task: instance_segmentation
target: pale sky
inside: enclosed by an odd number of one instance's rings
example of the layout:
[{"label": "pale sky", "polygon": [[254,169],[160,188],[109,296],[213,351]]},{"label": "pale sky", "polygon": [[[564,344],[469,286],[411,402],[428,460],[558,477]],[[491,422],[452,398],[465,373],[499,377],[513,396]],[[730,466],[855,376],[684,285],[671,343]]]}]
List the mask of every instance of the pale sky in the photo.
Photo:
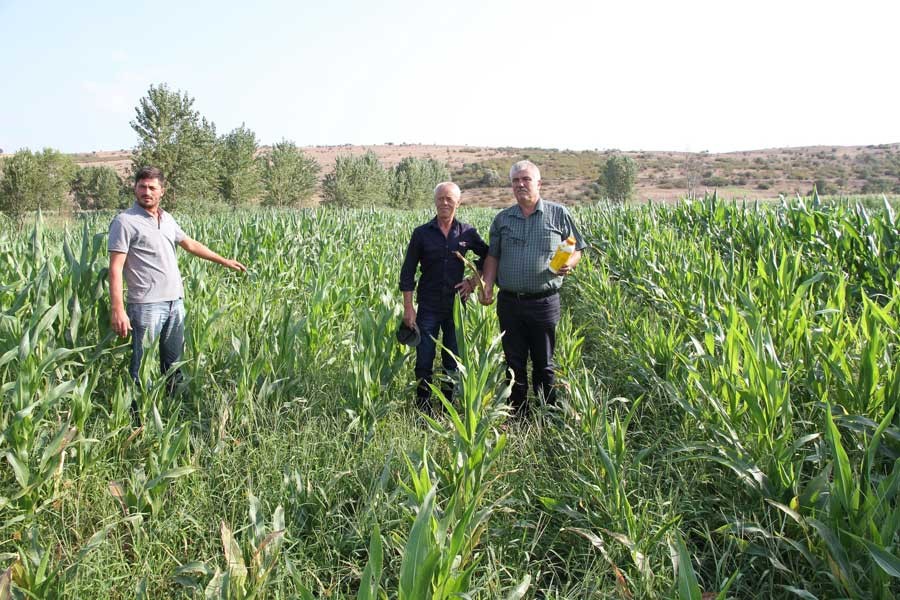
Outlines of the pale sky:
[{"label": "pale sky", "polygon": [[264,145],[288,138],[300,145],[410,143],[586,149],[725,151],[808,145],[850,145],[900,142],[900,2],[893,0],[817,1],[572,1],[568,0],[470,1],[218,1],[96,2],[0,0],[0,147],[5,152],[52,147],[68,153],[132,148],[138,140],[130,126],[136,106],[152,84],[164,83],[195,98],[194,108],[215,123],[221,135],[244,123]]}]

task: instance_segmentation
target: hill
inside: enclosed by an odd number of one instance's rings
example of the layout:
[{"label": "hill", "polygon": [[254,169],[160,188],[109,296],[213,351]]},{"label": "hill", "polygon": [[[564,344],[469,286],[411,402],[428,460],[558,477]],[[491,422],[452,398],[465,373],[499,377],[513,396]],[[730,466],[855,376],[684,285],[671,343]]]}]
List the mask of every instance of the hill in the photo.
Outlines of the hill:
[{"label": "hill", "polygon": [[[876,193],[900,194],[900,143],[863,146],[822,146],[768,149],[715,154],[706,152],[634,151],[620,152],[634,159],[638,167],[635,200],[672,201],[693,193],[698,194],[716,189],[726,197],[753,199],[776,198],[780,195],[808,194],[815,184],[821,193],[850,195]],[[572,204],[594,198],[591,187],[607,158],[618,150],[583,151],[531,148],[495,148],[443,145],[385,144],[366,146],[309,146],[302,149],[321,163],[323,176],[331,170],[337,155],[375,152],[385,166],[394,166],[405,156],[437,159],[448,163],[455,180],[464,188],[464,204],[501,206],[510,203],[505,174],[513,161],[526,157],[541,167],[546,197]],[[107,164],[125,175],[130,169],[130,151],[109,151],[73,155],[78,164]],[[500,186],[486,185],[488,169],[499,174]]]}]

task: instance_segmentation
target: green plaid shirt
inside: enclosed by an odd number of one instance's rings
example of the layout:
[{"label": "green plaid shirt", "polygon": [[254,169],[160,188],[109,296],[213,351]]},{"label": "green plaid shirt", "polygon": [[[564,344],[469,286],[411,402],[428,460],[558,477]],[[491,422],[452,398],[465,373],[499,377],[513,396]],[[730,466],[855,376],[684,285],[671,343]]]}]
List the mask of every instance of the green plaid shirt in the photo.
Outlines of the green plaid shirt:
[{"label": "green plaid shirt", "polygon": [[495,217],[490,228],[489,255],[498,259],[497,285],[504,290],[520,293],[536,293],[560,288],[564,277],[555,275],[549,271],[549,261],[560,243],[570,235],[575,237],[577,251],[587,246],[567,209],[562,205],[539,199],[534,212],[527,218],[523,215],[520,206],[516,204],[499,212]]}]

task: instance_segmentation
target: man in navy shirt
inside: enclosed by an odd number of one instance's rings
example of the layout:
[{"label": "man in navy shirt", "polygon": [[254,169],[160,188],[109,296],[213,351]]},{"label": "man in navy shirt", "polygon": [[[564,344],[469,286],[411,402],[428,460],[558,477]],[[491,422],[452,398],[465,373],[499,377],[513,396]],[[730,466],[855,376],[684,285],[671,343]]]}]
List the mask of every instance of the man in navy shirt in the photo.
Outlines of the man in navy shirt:
[{"label": "man in navy shirt", "polygon": [[[479,258],[475,264],[480,271],[489,248],[473,226],[454,219],[462,196],[459,187],[451,181],[437,184],[434,193],[436,217],[413,231],[401,270],[399,287],[403,296],[404,312],[403,321],[408,327],[418,326],[422,338],[416,349],[417,404],[421,410],[430,411],[430,391],[429,384],[432,380],[438,333],[443,332],[442,366],[445,374],[455,372],[456,366],[454,359],[447,351],[458,352],[453,319],[453,299],[459,294],[463,300],[472,292],[474,285],[470,280],[464,280],[464,264],[453,252],[464,254],[471,249]],[[442,386],[445,396],[450,399],[453,387],[452,382],[445,382]],[[418,312],[413,303],[413,289],[417,290]],[[417,287],[415,280],[417,267],[422,268]]]}]

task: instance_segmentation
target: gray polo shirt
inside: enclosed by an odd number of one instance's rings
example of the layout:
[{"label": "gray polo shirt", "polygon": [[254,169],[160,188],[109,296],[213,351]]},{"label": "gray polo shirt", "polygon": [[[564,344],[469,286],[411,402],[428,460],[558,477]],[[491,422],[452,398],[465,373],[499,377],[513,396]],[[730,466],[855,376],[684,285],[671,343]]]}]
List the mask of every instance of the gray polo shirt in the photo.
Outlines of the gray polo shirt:
[{"label": "gray polo shirt", "polygon": [[526,218],[523,214],[520,206],[516,204],[501,211],[495,216],[490,229],[489,255],[498,259],[497,283],[501,289],[519,293],[537,293],[561,288],[563,276],[554,275],[549,269],[549,261],[561,242],[572,234],[576,240],[576,250],[582,250],[587,246],[565,206],[539,199],[534,212]]},{"label": "gray polo shirt", "polygon": [[132,207],[116,216],[110,226],[108,244],[108,251],[126,254],[123,273],[127,288],[126,302],[138,304],[176,300],[183,297],[183,286],[174,246],[187,237],[170,214],[159,208],[159,221],[136,203]]}]

